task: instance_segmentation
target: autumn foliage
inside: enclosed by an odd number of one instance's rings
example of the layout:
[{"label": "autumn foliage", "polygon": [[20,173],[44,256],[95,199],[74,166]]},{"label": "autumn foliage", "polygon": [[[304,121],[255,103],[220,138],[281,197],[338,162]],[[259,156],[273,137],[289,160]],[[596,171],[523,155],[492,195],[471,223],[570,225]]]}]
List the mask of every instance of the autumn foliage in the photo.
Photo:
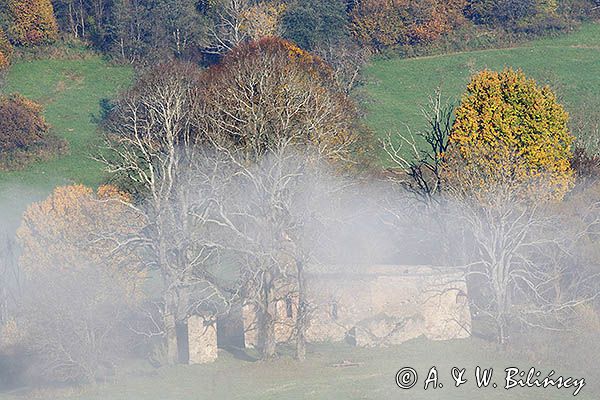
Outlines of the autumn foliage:
[{"label": "autumn foliage", "polygon": [[14,94],[9,96],[0,97],[0,169],[13,169],[21,167],[33,158],[47,158],[51,155],[63,152],[66,148],[66,143],[49,135],[49,127],[42,114],[42,106],[20,95]]},{"label": "autumn foliage", "polygon": [[23,216],[22,224],[17,233],[22,249],[20,262],[23,269],[29,276],[52,270],[67,272],[71,269],[82,269],[84,265],[107,269],[106,272],[130,279],[137,275],[135,258],[125,251],[114,251],[118,240],[133,232],[139,227],[140,221],[135,212],[128,206],[129,196],[112,186],[102,186],[96,191],[82,185],[57,187],[47,199],[29,206]]},{"label": "autumn foliage", "polygon": [[452,0],[444,2],[440,2],[433,0],[362,0],[353,9],[351,17],[352,21],[351,30],[358,41],[376,51],[380,51],[386,48],[402,45],[410,45],[424,43],[428,43],[453,30],[464,23],[463,10],[466,4],[466,0]]},{"label": "autumn foliage", "polygon": [[25,212],[17,236],[22,249],[19,262],[25,278],[23,283],[27,288],[23,301],[22,329],[27,339],[28,349],[35,357],[43,378],[64,382],[93,382],[106,375],[106,368],[127,351],[127,341],[130,334],[123,323],[141,299],[142,276],[139,257],[130,249],[117,244],[139,227],[140,219],[129,202],[129,196],[110,186],[103,186],[96,191],[81,185],[57,187],[47,199],[31,205]]},{"label": "autumn foliage", "polygon": [[253,40],[257,40],[264,37],[275,36],[278,34],[279,28],[279,20],[282,14],[285,10],[285,4],[283,3],[266,1],[255,4],[244,11],[242,17],[244,21],[243,28],[244,32]]},{"label": "autumn foliage", "polygon": [[534,80],[527,78],[522,72],[508,69],[501,72],[483,71],[473,77],[456,112],[456,120],[451,131],[446,159],[449,165],[448,179],[455,182],[467,177],[470,190],[476,191],[501,185],[523,186],[530,189],[533,182],[543,183],[546,191],[552,198],[562,198],[572,185],[573,174],[570,163],[572,157],[571,146],[573,138],[567,126],[568,114],[558,102],[553,92],[547,87],[539,87]]},{"label": "autumn foliage", "polygon": [[54,14],[54,10],[50,0],[8,0],[8,8],[11,19],[11,25],[9,31],[10,37],[15,44],[26,46],[33,46],[45,44],[53,42],[58,38],[58,25]]}]

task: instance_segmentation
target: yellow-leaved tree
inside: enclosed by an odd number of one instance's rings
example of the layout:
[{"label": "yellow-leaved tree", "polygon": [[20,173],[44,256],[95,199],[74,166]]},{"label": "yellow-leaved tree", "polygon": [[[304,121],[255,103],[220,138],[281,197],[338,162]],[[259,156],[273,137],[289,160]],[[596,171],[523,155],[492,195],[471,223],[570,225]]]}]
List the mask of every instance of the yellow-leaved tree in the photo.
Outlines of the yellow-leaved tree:
[{"label": "yellow-leaved tree", "polygon": [[538,86],[535,81],[526,77],[523,72],[509,69],[499,72],[485,70],[475,75],[470,82],[459,106],[456,110],[456,119],[450,134],[446,160],[445,174],[451,186],[459,186],[473,193],[479,192],[483,194],[500,186],[522,187],[527,197],[561,199],[573,184],[573,172],[570,165],[572,154],[571,145],[574,138],[567,127],[568,115],[550,88]]}]

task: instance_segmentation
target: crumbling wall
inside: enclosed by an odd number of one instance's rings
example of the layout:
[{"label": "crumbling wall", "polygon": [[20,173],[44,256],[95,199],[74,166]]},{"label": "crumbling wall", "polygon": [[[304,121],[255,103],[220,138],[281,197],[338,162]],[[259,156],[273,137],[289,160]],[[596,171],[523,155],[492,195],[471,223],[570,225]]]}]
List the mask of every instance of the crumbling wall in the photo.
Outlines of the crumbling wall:
[{"label": "crumbling wall", "polygon": [[197,315],[192,315],[188,320],[189,363],[190,364],[200,364],[214,362],[217,358],[217,329],[216,322],[209,318]]},{"label": "crumbling wall", "polygon": [[[291,341],[293,337],[295,323],[297,316],[298,302],[296,293],[280,290],[275,297],[281,300],[274,301],[271,305],[270,313],[275,316],[275,338],[278,343],[285,343]],[[246,348],[253,348],[258,346],[258,335],[257,324],[258,314],[255,306],[251,303],[243,304],[242,311],[242,316],[244,323],[244,339]]]},{"label": "crumbling wall", "polygon": [[[469,337],[471,322],[466,295],[467,291],[466,284],[459,273],[448,269],[444,270],[428,267],[377,266],[353,268],[341,266],[338,270],[310,273],[307,286],[311,312],[307,336],[308,342],[347,341],[358,346],[370,347],[398,344],[423,335],[432,340],[444,340]],[[282,301],[276,302],[274,313],[277,317],[276,336],[278,342],[286,342],[292,339],[297,303],[295,294],[290,294],[293,304],[291,313],[289,303]],[[246,347],[256,347],[256,312],[250,305],[243,308]]]}]

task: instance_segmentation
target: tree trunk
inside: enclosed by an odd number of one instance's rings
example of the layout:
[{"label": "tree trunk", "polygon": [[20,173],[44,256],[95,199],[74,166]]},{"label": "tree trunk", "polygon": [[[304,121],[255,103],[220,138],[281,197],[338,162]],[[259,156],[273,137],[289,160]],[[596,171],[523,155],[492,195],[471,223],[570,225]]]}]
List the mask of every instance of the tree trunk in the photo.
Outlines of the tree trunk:
[{"label": "tree trunk", "polygon": [[164,316],[165,338],[167,363],[170,365],[174,365],[178,363],[179,358],[179,354],[177,338],[177,304],[173,293],[166,293],[164,296]]},{"label": "tree trunk", "polygon": [[274,358],[276,354],[275,319],[275,313],[273,309],[276,304],[272,304],[272,280],[268,273],[264,275],[262,285],[262,298],[257,320],[258,324],[258,344],[262,359],[266,360]]},{"label": "tree trunk", "polygon": [[308,305],[306,295],[306,279],[304,273],[304,266],[301,260],[296,261],[297,270],[298,292],[298,306],[296,320],[296,359],[303,362],[306,358],[306,333],[308,318],[307,312]]},{"label": "tree trunk", "polygon": [[274,358],[276,354],[276,342],[274,320],[268,309],[259,310],[258,321],[258,346],[263,360],[266,360]]},{"label": "tree trunk", "polygon": [[178,347],[177,340],[177,329],[175,319],[173,314],[169,313],[165,315],[166,350],[167,362],[169,365],[173,365],[177,364],[179,357]]}]

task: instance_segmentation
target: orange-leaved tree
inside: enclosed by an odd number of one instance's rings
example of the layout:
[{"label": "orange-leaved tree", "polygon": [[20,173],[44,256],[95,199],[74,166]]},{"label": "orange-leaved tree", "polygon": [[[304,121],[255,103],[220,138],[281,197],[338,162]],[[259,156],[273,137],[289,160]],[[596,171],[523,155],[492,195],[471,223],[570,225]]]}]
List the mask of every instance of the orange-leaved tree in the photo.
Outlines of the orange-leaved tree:
[{"label": "orange-leaved tree", "polygon": [[33,46],[51,43],[55,41],[58,37],[58,26],[51,0],[8,0],[8,9],[11,20],[11,24],[9,30],[9,34],[13,42],[18,45],[27,46]]},{"label": "orange-leaved tree", "polygon": [[204,71],[201,87],[201,114],[198,119],[206,124],[204,130],[217,141],[246,151],[248,155],[258,156],[278,148],[283,144],[311,145],[329,159],[346,160],[352,158],[361,139],[357,108],[351,99],[337,86],[331,67],[318,57],[306,52],[292,43],[278,38],[268,37],[257,41],[243,44],[226,55],[220,64]]},{"label": "orange-leaved tree", "polygon": [[561,199],[572,185],[573,173],[570,164],[572,156],[571,145],[574,139],[567,126],[568,114],[558,102],[551,88],[538,86],[535,81],[526,77],[523,72],[506,69],[501,72],[485,70],[475,75],[470,82],[459,106],[456,110],[456,119],[451,131],[446,156],[447,166],[445,172],[450,185],[461,186],[465,190],[484,194],[488,189],[495,190],[500,186],[510,186],[514,189],[521,187],[529,197]]},{"label": "orange-leaved tree", "polygon": [[126,324],[136,310],[140,300],[142,279],[140,261],[135,252],[120,244],[120,238],[139,229],[140,218],[129,203],[129,197],[110,186],[102,186],[96,191],[81,185],[57,187],[48,198],[32,205],[25,211],[22,223],[17,233],[22,249],[19,262],[25,276],[21,324],[28,348],[37,357],[43,378],[66,382],[94,382],[105,375],[115,359],[125,354],[131,339],[131,333]]},{"label": "orange-leaved tree", "polygon": [[35,274],[41,271],[54,269],[66,272],[71,269],[77,269],[86,264],[105,267],[110,274],[121,278],[130,285],[138,279],[139,260],[130,252],[116,245],[121,237],[126,237],[140,227],[140,218],[129,204],[129,196],[112,186],[101,186],[95,193],[91,188],[81,185],[57,187],[48,198],[40,202],[30,205],[23,215],[22,223],[17,233],[22,249],[20,263],[27,274]]},{"label": "orange-leaved tree", "polygon": [[362,0],[354,8],[351,15],[351,30],[358,41],[376,51],[381,51],[386,48],[401,45],[424,43],[433,41],[464,23],[465,19],[462,12],[466,4],[466,0],[453,0],[442,2],[427,0]]},{"label": "orange-leaved tree", "polygon": [[0,72],[4,71],[9,66],[13,50],[12,46],[4,30],[0,26]]}]

